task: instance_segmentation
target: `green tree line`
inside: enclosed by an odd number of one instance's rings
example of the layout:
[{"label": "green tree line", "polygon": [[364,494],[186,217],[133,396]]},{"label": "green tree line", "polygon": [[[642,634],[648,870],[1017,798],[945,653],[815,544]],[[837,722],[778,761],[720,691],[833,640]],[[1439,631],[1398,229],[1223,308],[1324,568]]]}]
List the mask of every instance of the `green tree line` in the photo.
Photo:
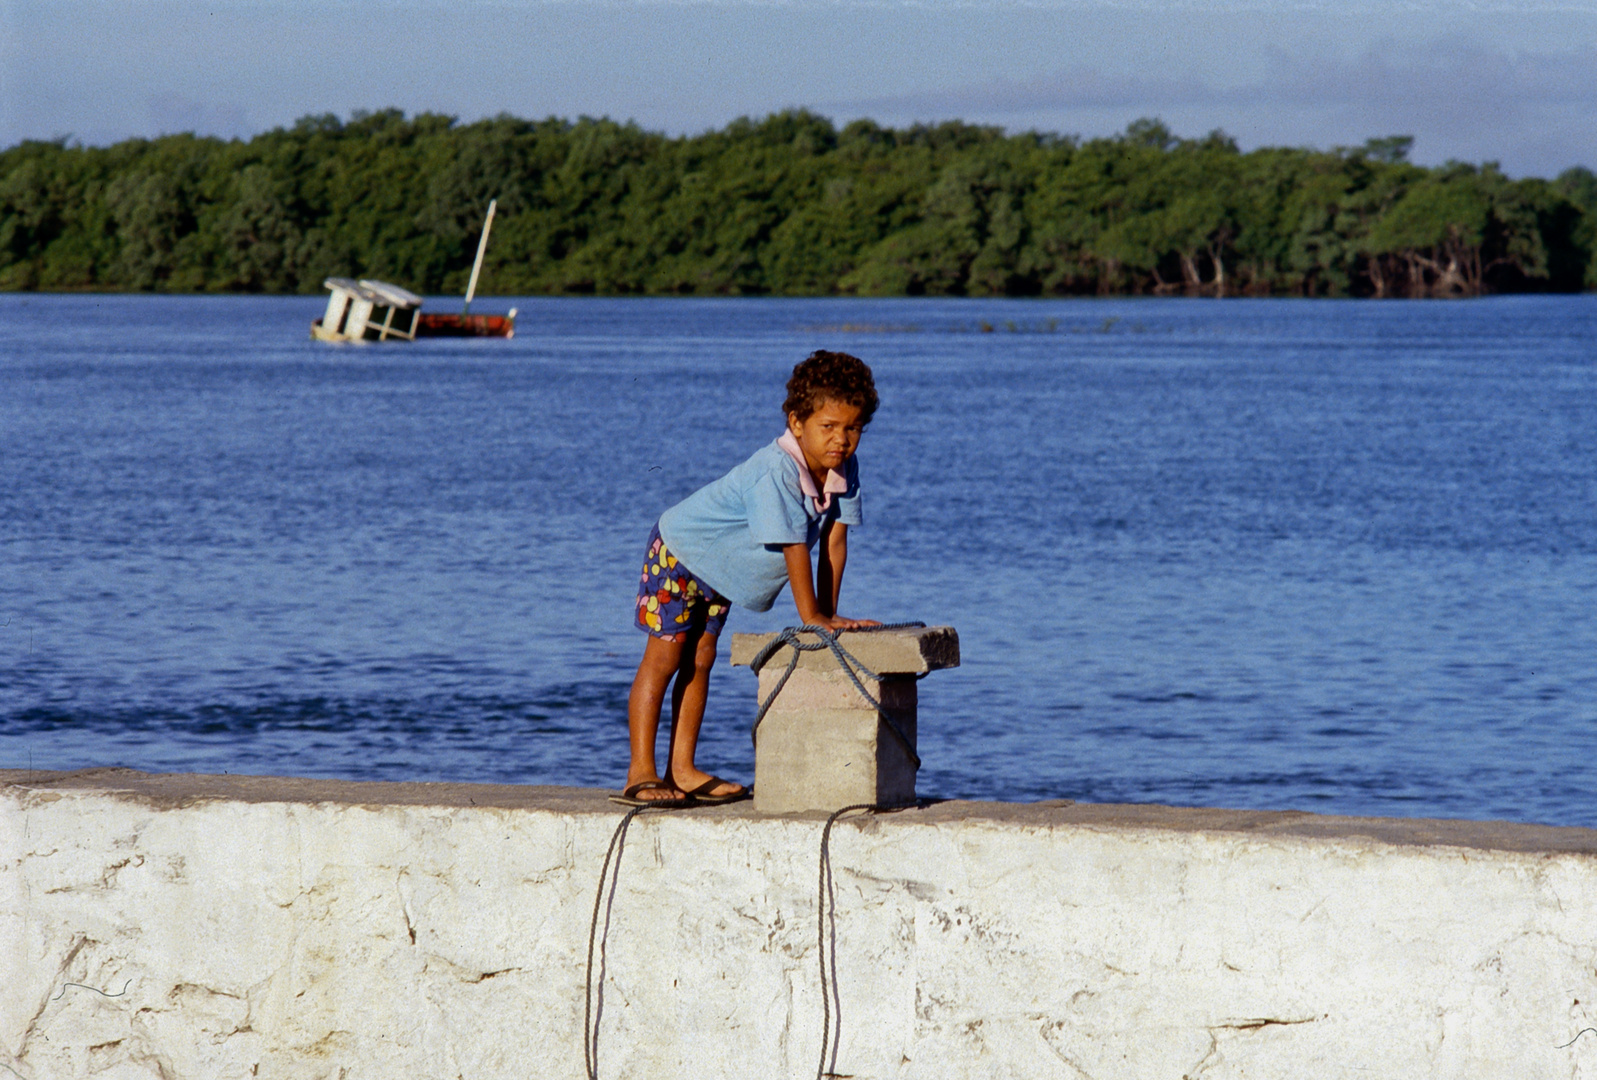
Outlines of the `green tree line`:
[{"label": "green tree line", "polygon": [[604,119],[526,121],[506,115],[465,125],[448,116],[388,112],[307,118],[242,142],[179,135],[93,147],[30,140],[0,152],[0,289],[316,292],[327,275],[376,277],[432,294],[463,291],[488,199],[500,207],[479,290],[491,293],[981,295],[1184,293],[1220,295],[1431,296],[1597,288],[1597,175],[1578,167],[1553,179],[1508,179],[1495,164],[1420,167],[1407,160],[1411,139],[1393,136],[1342,149],[1264,148],[1244,153],[1223,133],[1181,140],[1156,120],[1137,121],[1117,136],[1087,140],[951,122],[892,130],[864,119],[841,127],[804,110],[736,121],[719,130],[677,139]]}]

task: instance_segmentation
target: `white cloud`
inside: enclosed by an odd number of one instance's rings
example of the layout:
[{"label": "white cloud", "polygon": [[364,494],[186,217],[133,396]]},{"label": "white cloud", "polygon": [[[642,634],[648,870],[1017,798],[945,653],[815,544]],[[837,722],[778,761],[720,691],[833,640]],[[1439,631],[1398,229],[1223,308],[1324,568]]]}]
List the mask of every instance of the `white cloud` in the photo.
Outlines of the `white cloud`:
[{"label": "white cloud", "polygon": [[[469,120],[505,111],[530,117],[608,115],[674,134],[716,128],[735,117],[803,105],[843,121],[865,115],[888,124],[947,119],[1092,136],[1112,133],[1139,116],[1158,115],[1183,136],[1224,128],[1244,144],[1347,145],[1374,135],[1414,134],[1418,161],[1500,159],[1509,169],[1547,174],[1581,161],[1597,164],[1597,2],[1468,4],[1453,0],[1340,0],[1337,4],[1266,0],[976,0],[393,0],[391,17],[363,27],[359,48],[348,37],[353,0],[0,0],[0,143],[67,132],[92,144],[177,130],[243,136],[306,114],[389,107],[449,113]],[[116,35],[84,34],[84,25],[117,25]]]},{"label": "white cloud", "polygon": [[1106,134],[1138,116],[1161,116],[1184,136],[1223,127],[1249,146],[1284,141],[1301,145],[1309,132],[1345,144],[1388,133],[1416,136],[1416,159],[1435,163],[1450,157],[1503,160],[1512,172],[1556,172],[1578,160],[1597,161],[1597,47],[1584,44],[1562,50],[1513,50],[1488,46],[1469,36],[1444,36],[1416,42],[1384,41],[1349,56],[1267,49],[1255,78],[1230,84],[1196,73],[1139,74],[1078,65],[1028,79],[1001,78],[821,107],[899,121],[954,118],[1093,135]]},{"label": "white cloud", "polygon": [[1269,74],[1255,81],[1229,87],[1195,75],[1176,76],[1109,73],[1093,67],[1074,67],[1026,80],[999,78],[956,87],[837,104],[842,107],[903,113],[1012,112],[1123,107],[1164,108],[1193,105],[1312,108],[1375,107],[1426,111],[1441,116],[1517,116],[1544,105],[1597,105],[1597,50],[1589,46],[1560,53],[1511,53],[1494,51],[1466,39],[1443,38],[1415,45],[1386,42],[1350,60],[1275,51],[1269,55]]},{"label": "white cloud", "polygon": [[1587,46],[1562,52],[1516,53],[1494,50],[1466,38],[1441,38],[1415,45],[1385,43],[1350,61],[1272,55],[1273,75],[1258,84],[1223,95],[1241,103],[1405,107],[1413,104],[1445,115],[1465,112],[1478,117],[1482,110],[1505,117],[1546,105],[1597,104],[1597,49]]}]

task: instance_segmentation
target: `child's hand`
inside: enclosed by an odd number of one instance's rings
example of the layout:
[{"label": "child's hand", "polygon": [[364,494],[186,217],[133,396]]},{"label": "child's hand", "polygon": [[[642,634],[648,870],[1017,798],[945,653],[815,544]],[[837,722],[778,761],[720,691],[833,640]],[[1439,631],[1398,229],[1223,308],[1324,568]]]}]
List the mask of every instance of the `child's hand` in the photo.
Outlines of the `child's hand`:
[{"label": "child's hand", "polygon": [[813,625],[820,626],[830,631],[835,632],[846,630],[854,630],[880,626],[881,622],[874,620],[865,620],[853,619],[837,616],[817,616],[809,621]]}]

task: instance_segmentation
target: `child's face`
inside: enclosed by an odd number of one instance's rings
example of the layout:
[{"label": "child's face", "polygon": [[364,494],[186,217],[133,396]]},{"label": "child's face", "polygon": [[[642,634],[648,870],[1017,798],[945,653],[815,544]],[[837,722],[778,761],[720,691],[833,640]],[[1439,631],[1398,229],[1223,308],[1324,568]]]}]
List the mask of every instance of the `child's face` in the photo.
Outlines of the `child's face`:
[{"label": "child's face", "polygon": [[789,429],[797,441],[812,472],[823,475],[829,469],[841,469],[844,463],[857,449],[864,429],[860,407],[828,399],[806,418],[800,421],[796,412],[788,415]]}]

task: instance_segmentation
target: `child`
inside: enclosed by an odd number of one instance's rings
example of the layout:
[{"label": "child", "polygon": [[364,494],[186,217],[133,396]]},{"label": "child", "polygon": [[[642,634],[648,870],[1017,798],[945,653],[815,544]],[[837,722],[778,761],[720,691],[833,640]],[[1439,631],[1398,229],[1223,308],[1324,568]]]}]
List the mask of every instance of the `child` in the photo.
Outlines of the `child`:
[{"label": "child", "polygon": [[[794,368],[784,404],[788,431],[728,473],[664,512],[650,536],[637,603],[636,625],[650,634],[629,696],[630,764],[624,791],[611,799],[629,805],[683,806],[691,802],[717,804],[746,798],[747,788],[700,771],[693,762],[718,640],[732,602],[756,611],[768,610],[784,584],[789,584],[801,623],[837,631],[880,624],[836,615],[850,526],[862,523],[855,449],[879,402],[869,366],[845,353],[817,351]],[[669,762],[662,778],[655,761],[655,742],[665,693],[673,678]],[[821,547],[812,579],[810,548]]]}]

